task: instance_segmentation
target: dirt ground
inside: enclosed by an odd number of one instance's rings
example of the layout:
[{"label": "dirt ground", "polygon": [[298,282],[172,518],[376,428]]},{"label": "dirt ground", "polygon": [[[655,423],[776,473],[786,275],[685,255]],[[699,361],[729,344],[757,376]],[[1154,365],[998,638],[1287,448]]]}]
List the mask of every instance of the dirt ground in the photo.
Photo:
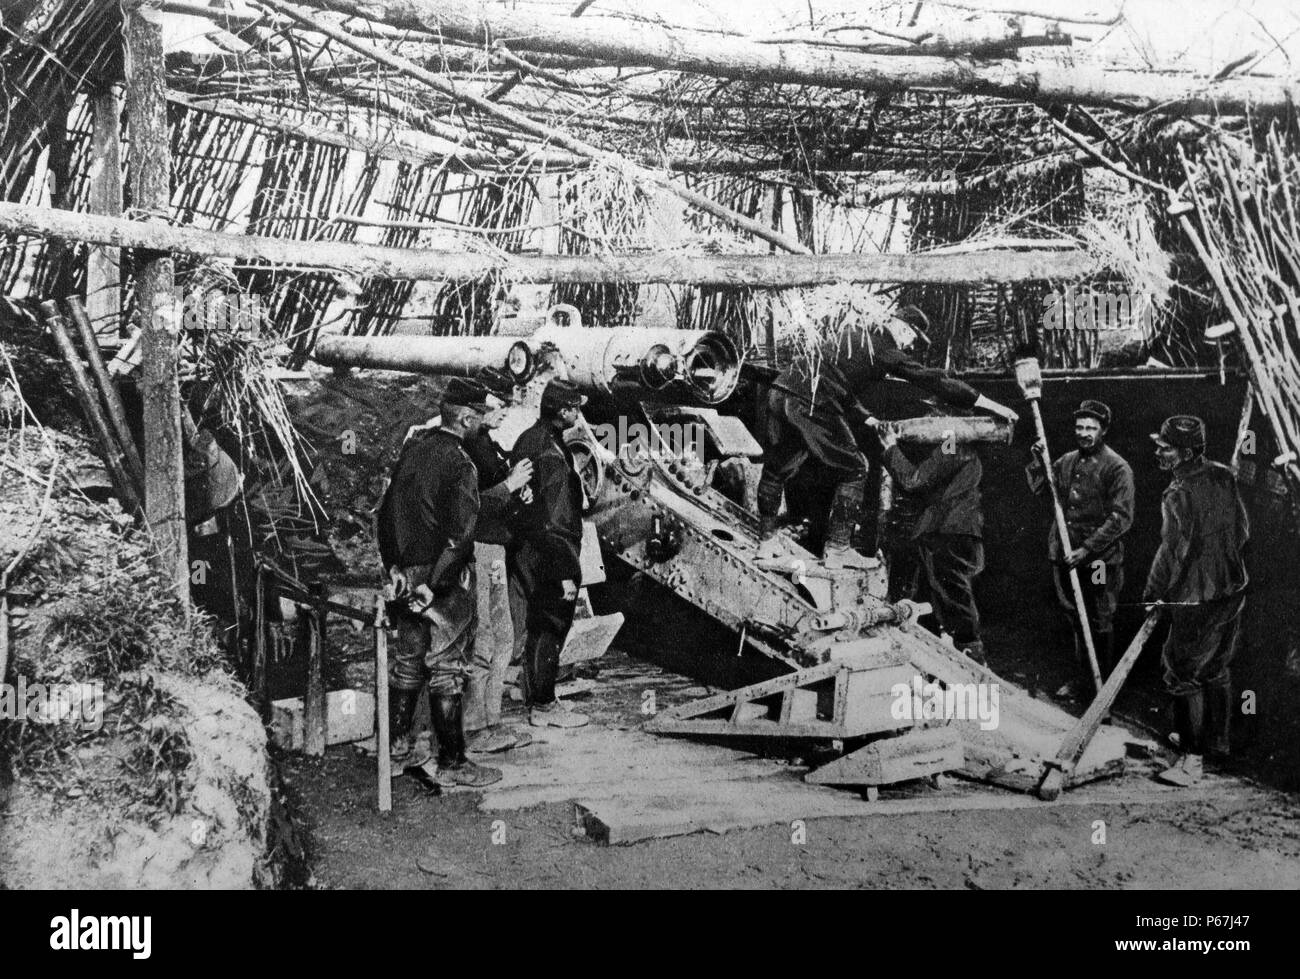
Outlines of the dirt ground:
[{"label": "dirt ground", "polygon": [[[1149,761],[1118,782],[1074,790],[1056,804],[1042,804],[1006,790],[960,782],[930,798],[923,786],[883,790],[881,815],[802,818],[802,837],[792,818],[721,833],[705,831],[619,846],[601,846],[576,833],[574,801],[587,791],[575,746],[557,742],[546,749],[528,748],[508,767],[555,766],[575,777],[571,792],[554,779],[532,805],[490,809],[491,792],[430,796],[405,777],[394,782],[394,812],[382,817],[375,810],[373,761],[347,746],[332,748],[321,761],[286,755],[284,772],[314,839],[314,886],[329,888],[731,887],[1110,888],[1300,887],[1299,798],[1265,786],[1289,785],[1285,768],[1257,750],[1199,791],[1153,797]],[[736,644],[736,636],[666,594],[636,593],[642,582],[609,585],[593,597],[597,612],[620,610],[629,615],[616,647],[599,662],[596,691],[574,704],[594,717],[587,752],[607,736],[612,754],[635,742],[640,753],[625,775],[630,791],[660,777],[689,781],[698,775],[681,740],[665,739],[663,768],[677,766],[676,773],[651,772],[655,751],[641,734],[640,692],[648,682],[660,690],[661,707],[702,694],[700,683],[727,689],[764,678],[772,663],[702,652]],[[406,426],[429,415],[438,392],[428,379],[324,377],[294,407],[313,429],[330,485],[325,495],[340,531],[331,542],[336,583],[368,584],[374,577],[372,548],[361,528],[374,496],[375,482]],[[1003,677],[1078,714],[1085,706],[1056,694],[1076,673],[1057,648],[1069,638],[1053,635],[1051,608],[1044,603],[1041,617],[991,616],[986,635],[992,665]],[[1160,691],[1157,636],[1119,698],[1115,714],[1137,735],[1159,741],[1169,728]],[[374,683],[364,636],[332,627],[330,684],[368,688]],[[789,799],[803,769],[754,762]],[[327,449],[344,429],[359,434],[354,455]],[[300,690],[296,664],[284,663],[285,696]],[[890,799],[907,811],[889,812]]]},{"label": "dirt ground", "polygon": [[[339,746],[317,761],[291,755],[286,773],[312,826],[315,847],[314,886],[345,889],[536,888],[1294,888],[1300,885],[1300,808],[1295,798],[1236,778],[1216,777],[1202,790],[1152,802],[1150,777],[1141,770],[1117,782],[1072,790],[1057,804],[1039,803],[1017,793],[955,781],[941,792],[922,785],[882,790],[882,800],[924,806],[927,792],[941,809],[831,818],[786,819],[770,825],[721,833],[707,831],[616,846],[599,846],[575,829],[575,807],[571,801],[550,801],[513,811],[481,811],[482,794],[458,791],[434,798],[406,777],[394,781],[394,812],[382,817],[375,809],[374,761],[349,746]],[[700,695],[690,681],[616,649],[602,659],[596,690],[574,701],[611,740],[640,728],[640,690],[653,683],[666,705]],[[774,787],[796,781],[802,768],[766,776]],[[629,784],[654,774],[637,769],[628,773]],[[522,720],[519,705],[511,705],[507,720]]]}]

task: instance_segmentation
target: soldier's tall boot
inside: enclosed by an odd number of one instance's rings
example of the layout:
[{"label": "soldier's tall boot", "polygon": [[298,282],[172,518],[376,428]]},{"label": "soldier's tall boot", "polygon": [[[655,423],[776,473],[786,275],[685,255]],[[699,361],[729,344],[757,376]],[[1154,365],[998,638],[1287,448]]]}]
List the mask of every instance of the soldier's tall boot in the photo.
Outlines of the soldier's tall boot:
[{"label": "soldier's tall boot", "polygon": [[861,509],[865,483],[864,477],[846,483],[842,483],[836,487],[830,510],[823,556],[823,565],[828,569],[868,569],[876,566],[876,559],[866,557],[852,548],[851,543],[858,515]]},{"label": "soldier's tall boot", "polygon": [[429,760],[430,753],[416,744],[412,730],[415,711],[420,691],[401,689],[389,686],[389,699],[390,763],[393,773],[401,773],[404,769],[419,766]]},{"label": "soldier's tall boot", "polygon": [[438,743],[438,764],[435,779],[440,786],[462,786],[478,788],[500,781],[503,776],[501,770],[476,764],[466,759],[462,699],[460,694],[439,694],[430,690],[431,717]]}]

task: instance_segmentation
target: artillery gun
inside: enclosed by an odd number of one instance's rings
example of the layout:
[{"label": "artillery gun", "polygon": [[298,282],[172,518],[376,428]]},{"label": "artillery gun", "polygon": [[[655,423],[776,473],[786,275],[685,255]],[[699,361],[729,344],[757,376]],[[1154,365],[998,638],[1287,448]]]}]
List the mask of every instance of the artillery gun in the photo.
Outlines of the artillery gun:
[{"label": "artillery gun", "polygon": [[[831,570],[791,538],[781,560],[757,561],[758,519],[711,485],[718,462],[730,457],[761,458],[761,448],[739,418],[723,415],[715,408],[734,393],[741,376],[741,356],[726,336],[709,331],[583,328],[572,313],[567,328],[552,321],[526,337],[329,337],[320,339],[313,356],[323,365],[468,375],[489,365],[510,371],[525,393],[495,436],[506,449],[536,417],[542,389],[552,376],[567,377],[598,398],[634,397],[644,422],[617,433],[582,423],[568,435],[589,499],[587,515],[604,556],[640,572],[729,628],[788,672],[765,681],[660,711],[646,729],[663,734],[809,739],[839,755],[807,775],[808,782],[862,786],[872,798],[878,785],[950,772],[1025,792],[1037,792],[1050,773],[1067,787],[1123,770],[1127,733],[1103,726],[1070,771],[1061,773],[1055,756],[1077,719],[1003,679],[916,623],[926,606],[889,601],[887,568],[879,557],[867,570]],[[892,421],[904,443],[1010,442],[1010,426],[990,418],[925,418]],[[888,506],[887,479],[881,503]]]}]

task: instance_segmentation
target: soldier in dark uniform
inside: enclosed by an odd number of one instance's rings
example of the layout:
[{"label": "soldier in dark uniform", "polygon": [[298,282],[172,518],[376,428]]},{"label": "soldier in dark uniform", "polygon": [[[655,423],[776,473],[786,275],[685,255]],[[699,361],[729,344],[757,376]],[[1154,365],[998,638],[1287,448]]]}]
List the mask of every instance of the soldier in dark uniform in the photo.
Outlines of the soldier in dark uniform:
[{"label": "soldier in dark uniform", "polygon": [[880,434],[885,463],[898,490],[923,497],[924,507],[912,531],[927,579],[936,617],[958,648],[978,662],[985,663],[979,613],[973,596],[973,580],[985,567],[982,539],[983,518],[979,486],[982,476],[982,464],[974,448],[966,444],[939,445],[918,465],[914,465],[898,447],[896,434],[885,427]]},{"label": "soldier in dark uniform", "polygon": [[769,390],[765,422],[767,447],[757,501],[760,521],[759,558],[777,557],[782,553],[777,534],[777,519],[785,483],[811,458],[816,458],[831,474],[835,484],[824,550],[826,568],[868,567],[866,559],[851,548],[851,537],[864,496],[867,470],[858,442],[876,422],[864,404],[874,385],[890,376],[901,378],[951,404],[982,409],[1015,422],[1017,415],[938,369],[925,367],[906,353],[919,334],[915,331],[929,325],[916,307],[904,307],[887,327],[866,335],[850,330],[823,348],[816,380],[803,366],[790,367],[777,377]]},{"label": "soldier in dark uniform", "polygon": [[[490,434],[501,425],[506,407],[514,400],[515,386],[513,380],[501,370],[486,368],[474,377],[488,389],[487,410],[476,430],[465,437],[463,445],[477,472],[480,506],[475,538],[478,543],[508,545],[513,541],[513,526],[533,497],[529,485],[533,472],[532,460],[522,459],[512,467],[505,453]],[[499,722],[503,678],[512,654],[512,647],[499,649],[480,638],[468,670],[464,695],[464,726],[468,752],[491,753],[531,744],[532,738],[524,729],[508,729]]]},{"label": "soldier in dark uniform", "polygon": [[518,437],[511,454],[512,461],[531,460],[534,467],[534,500],[525,510],[520,533],[506,553],[513,608],[524,610],[525,637],[523,660],[524,691],[532,725],[571,728],[587,724],[587,716],[565,710],[554,695],[560,654],[573,619],[581,572],[580,561],[584,492],[563,433],[578,422],[580,406],[587,400],[572,383],[557,379],[549,382],[542,396],[540,419]]},{"label": "soldier in dark uniform", "polygon": [[1174,785],[1192,785],[1203,776],[1203,755],[1222,756],[1228,754],[1232,701],[1230,665],[1239,647],[1248,576],[1243,552],[1250,533],[1247,514],[1232,469],[1204,458],[1205,426],[1200,418],[1185,415],[1169,417],[1153,436],[1159,468],[1172,473],[1172,481],[1162,496],[1162,539],[1147,579],[1143,600],[1161,606],[1171,625],[1162,653],[1165,686],[1173,701],[1175,726],[1181,753],[1176,763],[1158,777]]},{"label": "soldier in dark uniform", "polygon": [[462,715],[462,689],[467,666],[473,656],[478,611],[473,538],[479,510],[477,475],[461,441],[477,427],[486,408],[486,388],[466,380],[453,378],[443,397],[441,426],[407,443],[399,458],[378,514],[379,549],[397,598],[392,608],[398,637],[390,669],[390,725],[394,761],[399,770],[419,765],[410,740],[416,700],[427,679],[432,721],[438,744],[437,784],[483,786],[501,779],[501,771],[478,766],[466,759]]},{"label": "soldier in dark uniform", "polygon": [[[1074,630],[1076,659],[1085,677],[1083,689],[1091,690],[1093,680],[1074,605],[1068,569],[1078,569],[1087,617],[1103,679],[1115,665],[1113,618],[1123,584],[1123,537],[1132,525],[1135,499],[1134,480],[1130,465],[1103,441],[1113,419],[1109,407],[1098,401],[1085,399],[1074,413],[1077,449],[1064,454],[1052,464],[1070,539],[1067,549],[1062,547],[1054,519],[1049,534],[1049,558],[1053,565],[1056,595]],[[1043,495],[1047,486],[1041,462],[1036,454],[1027,471],[1033,492]]]}]

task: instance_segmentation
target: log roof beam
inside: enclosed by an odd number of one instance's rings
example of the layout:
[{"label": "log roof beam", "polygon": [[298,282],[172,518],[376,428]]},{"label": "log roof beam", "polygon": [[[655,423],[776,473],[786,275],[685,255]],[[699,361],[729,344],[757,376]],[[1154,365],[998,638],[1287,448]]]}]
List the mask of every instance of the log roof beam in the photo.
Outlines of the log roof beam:
[{"label": "log roof beam", "polygon": [[772,45],[750,38],[595,16],[569,18],[469,0],[300,0],[299,6],[362,17],[396,28],[432,33],[463,42],[493,45],[499,39],[508,40],[512,51],[581,57],[623,67],[644,67],[755,82],[884,92],[913,88],[936,88],[962,93],[1026,100],[1041,104],[1074,103],[1178,114],[1241,114],[1248,109],[1282,109],[1300,99],[1298,80],[1236,77],[1214,81],[1181,74],[1022,62],[1009,59],[978,60],[961,57],[889,56],[796,43]]},{"label": "log roof beam", "polygon": [[924,283],[957,284],[1080,279],[1098,270],[1096,258],[1074,247],[995,248],[937,253],[802,255],[727,255],[687,256],[678,254],[553,256],[404,249],[355,243],[313,242],[226,233],[11,203],[0,202],[0,233],[40,237],[164,253],[180,253],[281,267],[334,271],[357,277],[376,277],[420,281],[472,280],[495,274],[522,281],[564,283],[655,283],[764,288],[880,283]]}]

